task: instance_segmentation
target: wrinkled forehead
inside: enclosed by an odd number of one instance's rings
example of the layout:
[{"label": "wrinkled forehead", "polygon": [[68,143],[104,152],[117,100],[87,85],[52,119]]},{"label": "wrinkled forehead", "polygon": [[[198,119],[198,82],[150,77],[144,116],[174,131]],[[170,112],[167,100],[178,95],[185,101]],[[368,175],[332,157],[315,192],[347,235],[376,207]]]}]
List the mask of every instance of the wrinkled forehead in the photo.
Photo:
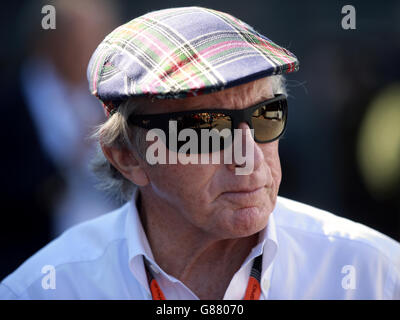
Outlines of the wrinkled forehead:
[{"label": "wrinkled forehead", "polygon": [[152,100],[146,97],[134,98],[138,106],[135,112],[139,114],[150,114],[205,109],[225,108],[228,109],[242,109],[262,101],[274,97],[271,82],[269,77],[267,77],[228,89],[208,94],[180,99],[158,99]]}]

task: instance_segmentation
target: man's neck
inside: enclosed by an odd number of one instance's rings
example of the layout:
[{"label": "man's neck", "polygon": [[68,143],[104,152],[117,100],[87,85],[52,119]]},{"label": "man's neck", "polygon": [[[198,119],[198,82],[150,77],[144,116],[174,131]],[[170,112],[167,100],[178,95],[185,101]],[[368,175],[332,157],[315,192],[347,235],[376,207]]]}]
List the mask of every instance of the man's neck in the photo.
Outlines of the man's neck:
[{"label": "man's neck", "polygon": [[222,299],[232,278],[258,241],[258,233],[247,237],[232,239],[221,239],[208,235],[185,221],[175,221],[180,218],[159,209],[152,203],[148,203],[142,198],[140,209],[140,217],[155,260],[163,270],[181,281],[201,299]]}]

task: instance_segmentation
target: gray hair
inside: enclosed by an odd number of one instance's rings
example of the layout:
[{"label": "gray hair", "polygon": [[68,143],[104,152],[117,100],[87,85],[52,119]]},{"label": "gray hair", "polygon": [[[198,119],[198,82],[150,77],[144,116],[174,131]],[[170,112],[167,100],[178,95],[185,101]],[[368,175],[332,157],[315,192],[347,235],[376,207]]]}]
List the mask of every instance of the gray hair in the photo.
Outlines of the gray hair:
[{"label": "gray hair", "polygon": [[[140,133],[143,129],[129,126],[127,120],[128,118],[139,106],[135,98],[131,98],[121,104],[116,112],[111,116],[102,124],[96,128],[92,138],[97,140],[97,151],[91,163],[91,171],[95,174],[99,181],[97,187],[105,192],[118,201],[122,203],[130,200],[137,186],[132,182],[124,177],[107,159],[103,153],[100,145],[121,149],[126,149],[129,151],[136,149],[139,155],[144,158],[144,135]],[[286,90],[285,79],[282,75],[276,75],[270,77],[272,85],[273,94],[287,94]]]}]

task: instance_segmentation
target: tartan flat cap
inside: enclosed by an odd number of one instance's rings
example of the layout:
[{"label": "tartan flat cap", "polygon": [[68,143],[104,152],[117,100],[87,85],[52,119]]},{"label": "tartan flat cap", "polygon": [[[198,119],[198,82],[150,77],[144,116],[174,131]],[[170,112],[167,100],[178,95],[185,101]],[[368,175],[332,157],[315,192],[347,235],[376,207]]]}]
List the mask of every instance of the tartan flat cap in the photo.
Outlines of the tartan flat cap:
[{"label": "tartan flat cap", "polygon": [[268,76],[298,71],[298,60],[292,53],[276,44],[242,21],[226,13],[202,7],[181,7],[154,11],[134,19],[111,32],[99,45],[90,59],[87,74],[91,93],[101,100],[108,116],[117,110],[119,104],[130,97],[137,96],[149,96],[161,99],[166,98],[183,98],[222,90]]}]

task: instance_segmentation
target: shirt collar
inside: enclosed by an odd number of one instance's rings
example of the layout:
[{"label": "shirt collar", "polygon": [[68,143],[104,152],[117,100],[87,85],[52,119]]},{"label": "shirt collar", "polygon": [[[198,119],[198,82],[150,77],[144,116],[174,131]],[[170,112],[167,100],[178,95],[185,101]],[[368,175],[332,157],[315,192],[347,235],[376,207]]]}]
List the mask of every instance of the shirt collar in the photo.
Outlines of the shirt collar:
[{"label": "shirt collar", "polygon": [[130,270],[139,282],[144,288],[148,288],[148,282],[144,264],[140,261],[143,256],[150,261],[155,261],[146,235],[143,228],[136,205],[139,195],[139,189],[136,187],[132,199],[129,203],[125,226],[125,233],[127,241],[129,264]]},{"label": "shirt collar", "polygon": [[260,233],[260,239],[263,235],[265,242],[264,241],[263,252],[261,280],[260,286],[266,300],[267,299],[270,286],[273,266],[277,252],[279,247],[278,242],[276,230],[275,217],[274,219],[276,208],[270,214],[267,227]]}]

